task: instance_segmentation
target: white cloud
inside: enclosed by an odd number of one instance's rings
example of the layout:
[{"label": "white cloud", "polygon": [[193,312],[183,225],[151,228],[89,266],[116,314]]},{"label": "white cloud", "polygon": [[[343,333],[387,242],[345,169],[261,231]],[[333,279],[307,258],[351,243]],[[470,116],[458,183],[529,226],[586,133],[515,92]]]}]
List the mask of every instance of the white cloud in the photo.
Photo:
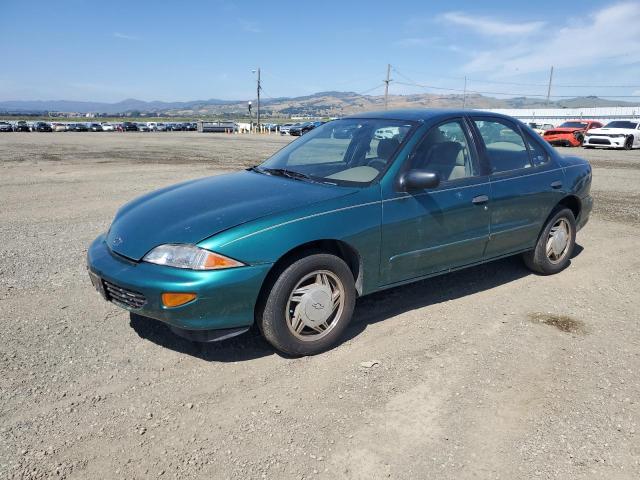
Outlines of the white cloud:
[{"label": "white cloud", "polygon": [[138,38],[134,36],[129,35],[119,32],[114,32],[113,35],[115,38],[127,40],[138,40]]},{"label": "white cloud", "polygon": [[584,67],[595,67],[602,64],[629,65],[640,61],[640,3],[631,2],[615,4],[579,19],[574,19],[570,25],[555,29],[547,28],[539,36],[507,46],[479,52],[474,55],[474,59],[464,66],[465,72],[493,72],[497,75],[546,71],[552,65],[564,69]]},{"label": "white cloud", "polygon": [[444,22],[470,28],[481,34],[491,36],[518,35],[527,35],[538,31],[545,26],[545,22],[538,21],[532,22],[507,22],[485,17],[475,16],[468,15],[460,12],[448,12],[439,16],[439,19]]}]

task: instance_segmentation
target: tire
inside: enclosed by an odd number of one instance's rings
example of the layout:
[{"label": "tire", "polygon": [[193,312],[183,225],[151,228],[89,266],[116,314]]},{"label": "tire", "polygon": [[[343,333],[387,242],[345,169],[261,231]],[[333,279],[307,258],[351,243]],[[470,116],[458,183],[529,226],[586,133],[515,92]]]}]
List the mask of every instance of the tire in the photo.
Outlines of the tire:
[{"label": "tire", "polygon": [[[553,212],[543,229],[538,239],[534,249],[523,254],[523,260],[527,267],[534,272],[543,275],[549,275],[558,273],[566,268],[569,264],[575,245],[576,227],[575,218],[572,211],[567,208],[559,208]],[[561,229],[567,231],[563,234],[557,231]],[[563,245],[564,238],[566,238],[566,244]],[[555,241],[551,239],[558,236]],[[554,232],[558,232],[554,236]]]},{"label": "tire", "polygon": [[258,326],[263,335],[272,346],[283,353],[295,356],[313,355],[328,350],[336,344],[351,320],[355,304],[356,294],[353,274],[345,262],[332,254],[317,253],[297,258],[284,268],[265,291],[256,312]]},{"label": "tire", "polygon": [[631,150],[633,147],[634,137],[631,135],[625,139],[624,150]]},{"label": "tire", "polygon": [[578,147],[579,146],[583,145],[584,139],[584,135],[580,133],[578,133],[575,137],[576,141],[580,142],[579,143]]}]

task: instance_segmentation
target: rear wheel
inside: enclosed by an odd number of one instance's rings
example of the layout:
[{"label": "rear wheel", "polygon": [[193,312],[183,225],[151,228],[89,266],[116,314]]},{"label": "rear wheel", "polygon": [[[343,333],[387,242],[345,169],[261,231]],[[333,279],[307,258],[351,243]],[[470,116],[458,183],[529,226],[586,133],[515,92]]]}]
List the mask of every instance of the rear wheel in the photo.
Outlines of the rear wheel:
[{"label": "rear wheel", "polygon": [[558,273],[568,266],[575,244],[575,237],[576,233],[575,218],[572,211],[567,208],[563,208],[556,211],[550,218],[546,224],[533,250],[524,254],[523,259],[528,268],[537,273],[547,275]]},{"label": "rear wheel", "polygon": [[354,310],[356,294],[353,275],[345,262],[336,256],[322,253],[309,255],[294,261],[282,271],[273,283],[257,312],[257,321],[260,329],[269,343],[282,352],[293,355],[312,355],[330,349],[338,340],[350,321]]}]

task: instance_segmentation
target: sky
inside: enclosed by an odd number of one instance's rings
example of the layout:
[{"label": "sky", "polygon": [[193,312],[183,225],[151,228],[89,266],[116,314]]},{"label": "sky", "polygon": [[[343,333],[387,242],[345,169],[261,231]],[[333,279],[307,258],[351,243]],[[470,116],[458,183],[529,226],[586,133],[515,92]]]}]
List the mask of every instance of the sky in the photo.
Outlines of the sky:
[{"label": "sky", "polygon": [[260,66],[264,97],[298,96],[333,90],[382,95],[387,64],[392,64],[390,94],[461,93],[467,76],[467,91],[485,92],[492,96],[546,95],[550,66],[554,66],[552,96],[600,95],[640,102],[640,1],[608,2],[585,0],[579,2],[537,1],[436,1],[296,0],[126,1],[93,2],[74,0],[16,0],[4,2],[0,13],[0,100],[76,100],[116,102],[129,97],[143,100],[184,101],[209,98],[248,100],[255,97],[255,70]]}]

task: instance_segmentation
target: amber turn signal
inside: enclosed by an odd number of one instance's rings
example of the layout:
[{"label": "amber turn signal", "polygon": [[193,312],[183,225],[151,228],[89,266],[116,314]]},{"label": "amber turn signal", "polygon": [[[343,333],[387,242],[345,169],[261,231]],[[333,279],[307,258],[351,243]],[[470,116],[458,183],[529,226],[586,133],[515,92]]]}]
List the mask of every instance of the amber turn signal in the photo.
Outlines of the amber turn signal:
[{"label": "amber turn signal", "polygon": [[204,264],[204,269],[208,270],[213,269],[232,268],[241,266],[245,265],[242,263],[224,256],[211,252],[209,252],[206,257]]},{"label": "amber turn signal", "polygon": [[190,293],[164,292],[161,296],[163,305],[166,307],[175,307],[183,305],[194,300],[198,295]]}]

